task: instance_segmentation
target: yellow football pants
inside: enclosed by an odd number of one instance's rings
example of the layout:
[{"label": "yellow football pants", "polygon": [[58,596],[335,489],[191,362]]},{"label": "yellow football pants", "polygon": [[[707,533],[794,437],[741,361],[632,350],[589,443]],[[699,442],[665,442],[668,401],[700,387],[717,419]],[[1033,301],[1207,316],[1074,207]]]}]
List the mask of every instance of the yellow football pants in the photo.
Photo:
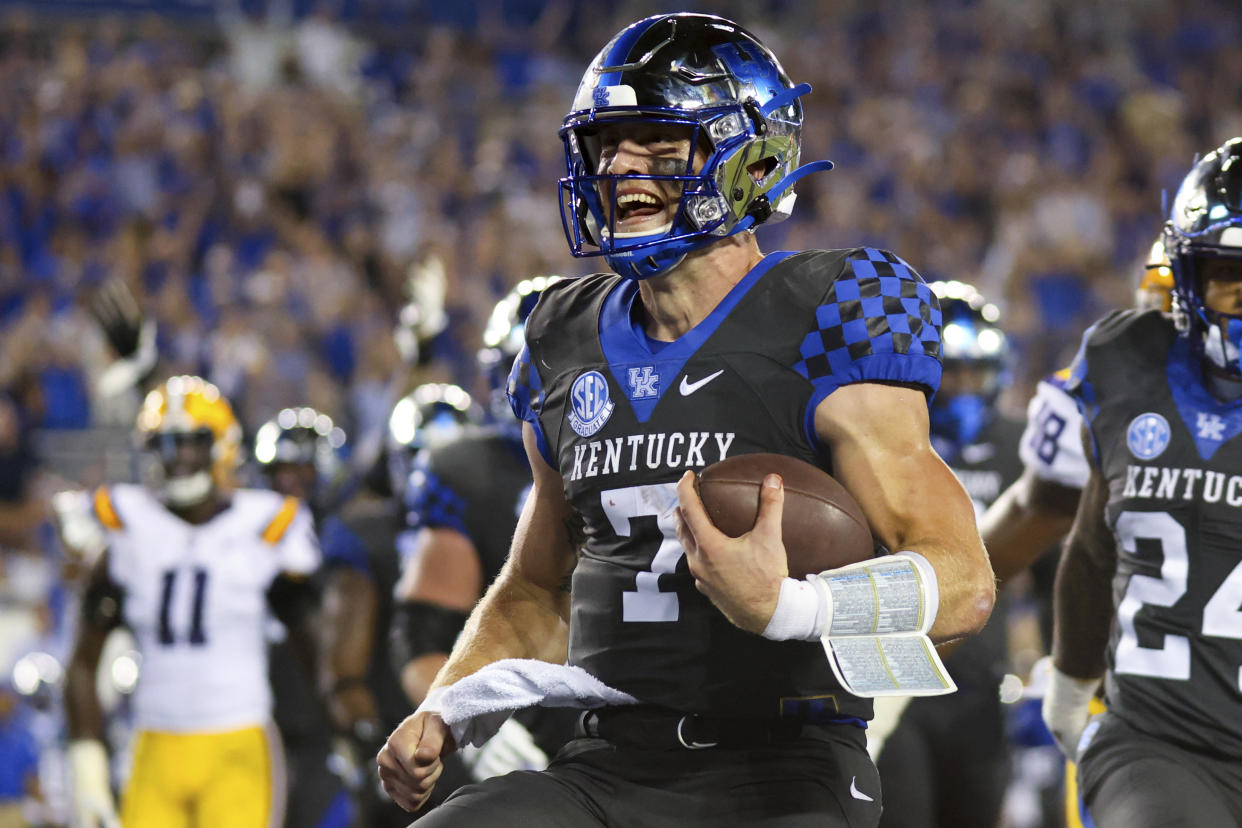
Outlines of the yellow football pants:
[{"label": "yellow football pants", "polygon": [[280,743],[273,728],[252,727],[234,731],[206,733],[184,733],[141,731],[136,734],[130,775],[123,795],[121,819],[124,828],[273,828],[283,822],[284,796],[284,767]]}]

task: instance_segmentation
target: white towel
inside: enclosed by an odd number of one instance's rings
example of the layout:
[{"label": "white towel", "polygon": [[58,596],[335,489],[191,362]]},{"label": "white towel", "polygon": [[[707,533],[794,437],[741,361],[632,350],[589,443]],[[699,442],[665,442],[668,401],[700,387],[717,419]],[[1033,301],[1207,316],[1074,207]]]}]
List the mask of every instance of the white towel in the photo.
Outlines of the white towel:
[{"label": "white towel", "polygon": [[531,659],[505,659],[494,663],[446,687],[439,701],[441,719],[450,726],[458,746],[481,745],[494,735],[515,710],[535,706],[592,709],[608,705],[636,704],[638,700],[628,694],[610,687],[579,667],[555,664]]}]

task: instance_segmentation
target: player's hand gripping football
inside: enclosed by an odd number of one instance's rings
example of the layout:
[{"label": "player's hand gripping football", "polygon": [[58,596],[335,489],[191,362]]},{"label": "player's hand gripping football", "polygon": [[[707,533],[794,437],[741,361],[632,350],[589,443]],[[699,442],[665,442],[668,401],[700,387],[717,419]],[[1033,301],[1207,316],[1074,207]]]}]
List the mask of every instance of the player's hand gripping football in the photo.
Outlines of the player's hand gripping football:
[{"label": "player's hand gripping football", "polygon": [[697,588],[738,628],[762,635],[776,609],[782,581],[789,574],[786,553],[781,532],[784,491],[780,476],[773,474],[766,475],[761,491],[758,515],[752,530],[736,538],[729,537],[717,529],[708,516],[696,490],[694,472],[688,472],[678,481],[677,535],[686,553],[687,560]]},{"label": "player's hand gripping football", "polygon": [[452,752],[456,746],[449,728],[436,711],[418,711],[406,718],[391,734],[376,758],[380,779],[384,789],[392,800],[406,811],[413,812],[420,808],[430,795],[443,769],[441,758]]}]

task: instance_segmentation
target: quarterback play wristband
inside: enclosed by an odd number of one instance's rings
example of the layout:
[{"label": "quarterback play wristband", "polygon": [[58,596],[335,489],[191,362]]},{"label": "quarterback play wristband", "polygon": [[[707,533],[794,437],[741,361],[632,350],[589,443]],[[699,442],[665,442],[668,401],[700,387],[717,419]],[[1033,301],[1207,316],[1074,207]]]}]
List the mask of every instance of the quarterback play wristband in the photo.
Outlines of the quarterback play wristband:
[{"label": "quarterback play wristband", "polygon": [[826,635],[872,635],[924,631],[932,625],[938,611],[938,585],[934,568],[922,555],[910,550],[808,576],[803,582],[787,577],[782,583],[777,606],[763,633],[763,637],[775,640],[817,640]]}]

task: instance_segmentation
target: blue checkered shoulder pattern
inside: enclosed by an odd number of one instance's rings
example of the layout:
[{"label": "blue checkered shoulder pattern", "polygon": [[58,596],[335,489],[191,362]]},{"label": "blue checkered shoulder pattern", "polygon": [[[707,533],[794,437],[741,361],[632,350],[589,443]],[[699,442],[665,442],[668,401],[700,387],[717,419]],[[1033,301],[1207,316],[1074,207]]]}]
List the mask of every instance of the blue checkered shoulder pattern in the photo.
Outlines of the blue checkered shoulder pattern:
[{"label": "blue checkered shoulder pattern", "polygon": [[467,505],[465,499],[424,465],[418,464],[412,473],[406,495],[407,524],[413,529],[426,528],[447,528],[469,535],[465,522]]},{"label": "blue checkered shoulder pattern", "polygon": [[887,251],[861,247],[848,255],[843,269],[816,310],[816,329],[807,335],[800,346],[800,357],[793,368],[816,385],[818,399],[844,384],[865,381],[891,381],[921,384],[933,392],[938,388],[940,376],[940,338],[941,312],[936,298],[917,272],[899,257]]}]

